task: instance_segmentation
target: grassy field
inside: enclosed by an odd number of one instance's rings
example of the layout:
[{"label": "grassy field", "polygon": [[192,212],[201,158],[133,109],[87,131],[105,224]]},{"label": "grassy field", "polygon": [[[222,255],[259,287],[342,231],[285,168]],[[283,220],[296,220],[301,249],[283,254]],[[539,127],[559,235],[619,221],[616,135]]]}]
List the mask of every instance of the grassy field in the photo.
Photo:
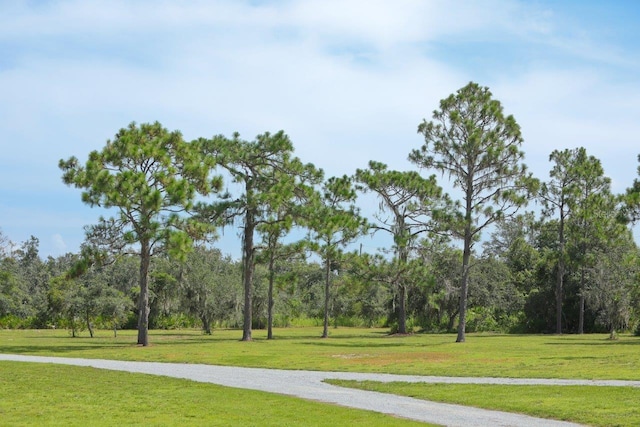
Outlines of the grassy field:
[{"label": "grassy field", "polygon": [[330,427],[343,425],[366,426],[416,426],[424,424],[366,411],[344,408],[267,393],[222,387],[215,385],[163,377],[81,367],[13,362],[0,362],[0,426],[173,426],[325,426]]},{"label": "grassy field", "polygon": [[[329,339],[320,339],[321,328],[275,329],[276,340],[267,341],[265,331],[254,331],[254,342],[240,342],[241,331],[216,330],[212,336],[206,336],[197,331],[150,331],[150,347],[137,347],[135,331],[122,331],[116,339],[110,331],[99,331],[96,337],[71,338],[66,331],[0,331],[0,353],[213,364],[293,369],[375,372],[432,375],[640,380],[640,338],[622,335],[619,341],[609,341],[606,335],[523,336],[515,335],[468,334],[466,344],[455,343],[455,335],[434,335],[388,336],[385,330],[340,328],[331,330]],[[34,366],[26,363],[21,371],[35,372],[34,376],[11,375],[19,364],[4,362],[0,364],[0,383],[1,387],[0,419],[6,420],[7,414],[30,414],[17,424],[54,424],[52,414],[27,411],[24,406],[63,408],[55,413],[69,412],[71,420],[81,420],[82,413],[99,414],[101,408],[111,408],[112,416],[124,416],[127,424],[137,424],[135,418],[125,417],[136,412],[136,403],[121,407],[124,397],[131,396],[133,402],[143,401],[146,408],[164,408],[167,401],[176,401],[154,420],[146,420],[147,425],[171,425],[178,422],[179,408],[192,408],[187,418],[195,424],[214,424],[220,419],[222,424],[271,425],[299,425],[301,414],[321,426],[327,419],[323,412],[335,413],[334,407],[255,392],[233,390],[183,381],[69,367]],[[380,384],[351,384],[373,388],[383,387],[394,393],[430,399],[512,411],[603,426],[640,425],[639,389],[623,388],[515,386]],[[24,401],[20,387],[34,390],[43,395],[38,405]],[[365,420],[362,425],[389,424],[388,417],[376,415],[383,418]],[[350,414],[327,423],[333,425],[353,424]],[[83,377],[89,385],[79,394],[79,385],[72,382]],[[158,389],[167,392],[147,396],[147,391]],[[56,380],[62,376],[68,377],[63,385]],[[250,413],[249,418],[232,418]],[[314,410],[303,405],[319,406]]]},{"label": "grassy field", "polygon": [[640,401],[640,388],[626,387],[536,386],[520,386],[432,384],[388,383],[328,380],[329,383],[341,386],[401,395],[434,401],[460,404],[504,411],[522,413],[537,417],[569,421],[588,425],[608,427],[617,426],[635,427],[640,425],[640,411],[637,406]]},{"label": "grassy field", "polygon": [[607,379],[640,380],[640,337],[623,336],[617,341],[609,341],[606,335],[514,335],[468,334],[467,343],[455,343],[455,335],[439,335],[419,334],[408,336],[388,336],[385,329],[331,329],[329,339],[320,339],[321,328],[275,329],[275,340],[266,341],[266,331],[254,331],[254,342],[240,342],[241,331],[218,330],[211,336],[202,335],[199,331],[150,331],[150,347],[137,347],[135,330],[120,332],[115,339],[110,331],[98,331],[96,338],[71,338],[66,331],[52,330],[0,331],[0,353],[8,353],[129,360],[197,363],[274,368],[340,371],[381,372],[404,374],[552,378]]}]

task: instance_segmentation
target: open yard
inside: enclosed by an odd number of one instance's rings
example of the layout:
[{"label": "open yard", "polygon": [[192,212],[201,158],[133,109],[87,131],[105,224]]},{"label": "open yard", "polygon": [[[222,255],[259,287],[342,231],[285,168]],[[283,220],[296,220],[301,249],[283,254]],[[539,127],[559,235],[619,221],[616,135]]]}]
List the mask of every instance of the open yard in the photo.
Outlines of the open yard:
[{"label": "open yard", "polygon": [[[122,331],[116,339],[110,331],[100,331],[96,337],[70,338],[66,331],[0,331],[0,353],[148,361],[180,362],[291,369],[373,372],[425,375],[640,380],[640,338],[623,335],[619,341],[608,341],[606,335],[561,336],[469,335],[466,344],[455,344],[453,335],[388,336],[383,329],[333,329],[329,339],[320,339],[320,328],[291,328],[275,330],[276,340],[267,341],[264,331],[254,331],[254,342],[239,342],[240,331],[216,330],[212,336],[204,336],[198,331],[151,331],[151,347],[136,347],[135,331]],[[227,389],[185,381],[79,368],[2,362],[0,366],[1,393],[0,414],[3,420],[12,415],[18,424],[53,424],[52,419],[68,426],[69,420],[86,421],[84,414],[100,415],[105,424],[121,423],[120,418],[132,424],[171,425],[185,419],[200,422],[214,419],[221,424],[242,424],[268,425],[287,420],[290,425],[300,423],[300,413],[321,425],[357,424],[353,419],[362,419],[362,425],[389,424],[389,417],[355,411],[359,415],[345,414],[326,405],[262,393]],[[508,410],[596,425],[637,425],[640,421],[640,411],[632,403],[640,401],[640,389],[633,388],[458,385],[393,384],[349,384],[369,388],[383,387],[385,391],[418,397],[502,410]],[[148,411],[150,419],[135,419]]]}]

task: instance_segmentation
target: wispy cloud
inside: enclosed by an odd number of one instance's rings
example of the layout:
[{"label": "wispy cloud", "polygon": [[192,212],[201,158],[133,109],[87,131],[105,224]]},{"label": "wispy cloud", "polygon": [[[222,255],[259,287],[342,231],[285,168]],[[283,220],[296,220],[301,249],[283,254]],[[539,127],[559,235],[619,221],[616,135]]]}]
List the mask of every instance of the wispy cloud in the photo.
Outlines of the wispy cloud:
[{"label": "wispy cloud", "polygon": [[[0,226],[14,241],[13,228],[3,225],[21,223],[20,203],[52,228],[67,216],[55,202],[35,203],[44,191],[57,196],[70,208],[82,209],[79,191],[63,187],[56,161],[74,154],[82,160],[131,121],[143,122],[158,120],[171,129],[181,129],[187,139],[239,131],[246,140],[262,132],[283,129],[291,136],[299,156],[333,174],[349,174],[372,159],[381,160],[396,168],[409,168],[407,153],[422,144],[415,128],[436,109],[440,100],[472,80],[488,86],[523,127],[527,162],[538,175],[546,177],[550,150],[582,145],[601,159],[621,190],[635,177],[636,136],[640,131],[638,47],[606,35],[617,30],[584,12],[574,14],[556,3],[491,0],[482,2],[349,0],[345,1],[250,1],[131,2],[122,0],[87,2],[77,0],[61,2],[5,2],[0,5],[0,128],[3,136],[0,175],[0,199],[11,199],[11,208],[0,211]],[[44,237],[59,234],[71,251],[82,238],[81,227],[73,237],[65,231],[42,231]]]}]

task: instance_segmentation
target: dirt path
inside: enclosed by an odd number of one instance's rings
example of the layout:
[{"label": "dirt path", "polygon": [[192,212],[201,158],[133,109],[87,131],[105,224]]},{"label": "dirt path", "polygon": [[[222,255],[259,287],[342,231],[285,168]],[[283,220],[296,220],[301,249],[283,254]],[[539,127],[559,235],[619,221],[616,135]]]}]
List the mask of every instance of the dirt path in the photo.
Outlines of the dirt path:
[{"label": "dirt path", "polygon": [[411,419],[449,426],[471,427],[476,426],[514,426],[531,427],[578,426],[572,423],[536,418],[530,416],[420,400],[401,396],[339,387],[324,383],[324,379],[368,380],[388,382],[393,381],[444,383],[553,385],[612,386],[627,386],[640,387],[640,381],[610,381],[474,378],[415,376],[379,374],[281,370],[190,364],[116,361],[112,360],[65,358],[0,354],[0,361],[13,361],[62,364],[174,377],[238,388],[257,390],[293,396],[350,407],[374,411]]}]

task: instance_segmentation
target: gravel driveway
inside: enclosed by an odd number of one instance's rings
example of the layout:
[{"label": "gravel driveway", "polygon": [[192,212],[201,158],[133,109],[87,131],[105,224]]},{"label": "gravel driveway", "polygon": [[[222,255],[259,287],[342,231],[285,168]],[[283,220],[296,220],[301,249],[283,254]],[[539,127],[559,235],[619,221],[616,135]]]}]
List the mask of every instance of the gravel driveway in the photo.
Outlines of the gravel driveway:
[{"label": "gravel driveway", "polygon": [[474,408],[457,405],[439,403],[375,392],[343,388],[324,383],[324,379],[369,380],[386,382],[397,381],[412,382],[528,385],[640,386],[640,381],[611,381],[475,378],[414,376],[383,374],[280,370],[192,364],[123,361],[91,359],[48,357],[0,354],[0,361],[14,361],[62,364],[174,377],[238,388],[257,390],[293,396],[355,408],[369,410],[441,425],[466,427],[479,426],[529,426],[533,427],[574,426],[579,424],[535,418],[529,416]]}]

